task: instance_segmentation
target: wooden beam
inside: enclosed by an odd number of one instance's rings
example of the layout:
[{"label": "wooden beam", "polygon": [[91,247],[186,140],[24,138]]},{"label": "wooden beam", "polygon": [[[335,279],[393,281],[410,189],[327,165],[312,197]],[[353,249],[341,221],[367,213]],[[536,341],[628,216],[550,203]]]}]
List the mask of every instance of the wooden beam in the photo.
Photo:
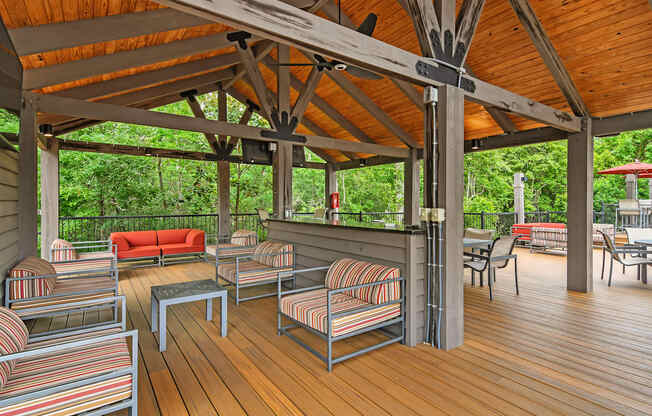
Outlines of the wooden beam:
[{"label": "wooden beam", "polygon": [[[358,159],[345,162],[340,162],[335,164],[335,169],[339,171],[340,170],[347,170],[380,165],[386,164],[401,163],[405,162],[408,159],[404,158],[400,158],[384,156],[375,156],[363,159]],[[417,149],[418,157],[422,159],[422,152],[419,151],[422,149]]]},{"label": "wooden beam", "polygon": [[[290,67],[278,65],[276,70],[277,80],[277,109],[279,114],[286,113],[289,118],[290,114]],[[290,61],[290,50],[287,45],[277,44],[277,50],[278,62],[284,62],[286,63]]]},{"label": "wooden beam", "polygon": [[[70,140],[66,140],[58,138],[52,138],[51,142],[57,141],[60,150],[123,155],[147,157],[154,157],[191,160],[212,162],[219,161],[227,161],[231,163],[246,164],[253,164],[266,165],[263,163],[253,163],[243,160],[241,156],[231,155],[224,157],[220,157],[214,153],[210,153],[172,149],[158,148],[107,143],[90,142]],[[325,169],[325,163],[307,162],[304,167],[314,169]]]},{"label": "wooden beam", "polygon": [[16,44],[19,55],[23,56],[91,44],[135,37],[212,23],[203,19],[171,9],[160,9],[151,11],[114,15],[89,19],[78,20],[70,22],[47,24],[35,26],[27,26],[10,30],[10,34]]},{"label": "wooden beam", "polygon": [[323,70],[317,67],[313,67],[303,88],[299,91],[299,95],[292,109],[291,116],[296,117],[298,122],[300,123],[304,113],[312,99],[314,95],[316,87],[317,87],[323,75]]},{"label": "wooden beam", "polygon": [[481,149],[471,149],[471,140],[465,140],[464,145],[464,153],[471,153],[481,151],[493,150],[508,147],[512,147],[566,139],[569,136],[567,132],[549,127],[544,127],[507,134],[491,136],[477,139],[481,142]]},{"label": "wooden beam", "polygon": [[29,90],[41,88],[50,85],[54,85],[118,71],[135,67],[148,65],[196,54],[222,49],[231,46],[231,42],[226,39],[227,33],[221,33],[213,35],[185,40],[181,40],[155,46],[126,51],[84,59],[72,61],[66,63],[27,70],[24,73],[23,89]]},{"label": "wooden beam", "polygon": [[[254,53],[257,62],[268,56],[275,47],[276,43],[267,40],[263,40],[257,44],[254,48]],[[243,63],[239,63],[236,68],[234,77],[231,80],[224,83],[224,88],[227,89],[231,88],[235,83],[244,77],[247,73],[247,69]]]},{"label": "wooden beam", "polygon": [[[11,111],[15,112],[19,112],[21,107],[21,101],[22,99],[20,87],[6,87],[0,86],[0,108],[4,108]],[[5,78],[5,80],[10,80],[9,78]]]},{"label": "wooden beam", "polygon": [[[456,0],[439,0],[435,2],[435,9],[439,23],[439,31],[444,51],[447,56],[453,56],[453,47],[456,43],[455,35],[456,35],[455,25],[456,11]],[[450,41],[448,38],[450,35]]]},{"label": "wooden beam", "polygon": [[[228,111],[227,104],[227,94],[224,88],[222,83],[218,83],[218,120],[220,121],[227,122]],[[219,135],[219,141],[221,146],[225,147],[227,142],[228,136],[224,135]],[[202,118],[206,118],[205,116]]]},{"label": "wooden beam", "polygon": [[17,134],[8,132],[0,132],[0,135],[4,137],[9,143],[16,145],[19,143],[19,139]]},{"label": "wooden beam", "polygon": [[41,257],[45,259],[50,259],[50,248],[53,241],[59,237],[59,155],[58,142],[54,141],[50,141],[47,149],[41,151],[41,166],[40,170],[41,188]]},{"label": "wooden beam", "polygon": [[195,74],[210,72],[220,68],[234,65],[240,62],[239,55],[234,52],[202,60],[194,61],[157,70],[145,72],[137,74],[69,89],[58,92],[54,95],[70,98],[82,99],[83,100],[101,98],[127,92],[134,89],[152,86],[170,81],[179,78],[186,78]]},{"label": "wooden beam", "polygon": [[[23,76],[23,68],[15,49],[14,43],[7,30],[1,18],[0,21],[0,88],[13,90],[22,88],[21,87]],[[1,104],[7,100],[3,99],[0,102]],[[14,109],[18,110],[20,107]]]},{"label": "wooden beam", "polygon": [[[205,113],[203,111],[200,104],[195,96],[187,96],[186,101],[195,117],[203,119],[206,119]],[[219,153],[220,149],[218,142],[214,134],[210,133],[204,133],[204,135],[211,148],[212,148],[214,153]]]},{"label": "wooden beam", "polygon": [[37,110],[31,101],[24,99],[20,115],[18,192],[19,258],[37,255],[37,211],[38,207],[37,200],[37,137],[38,133],[37,122]]},{"label": "wooden beam", "polygon": [[454,54],[455,60],[455,64],[459,66],[463,66],[468,55],[473,37],[475,32],[486,0],[464,0],[459,13],[456,23],[455,50]]},{"label": "wooden beam", "polygon": [[408,226],[420,224],[419,210],[420,206],[420,164],[417,155],[417,149],[410,149],[410,155],[404,163],[404,225]]},{"label": "wooden beam", "polygon": [[652,109],[638,112],[600,118],[594,118],[592,122],[592,132],[594,136],[602,136],[617,135],[622,132],[652,128]]},{"label": "wooden beam", "polygon": [[402,0],[401,2],[412,19],[414,27],[421,50],[422,55],[426,57],[437,57],[437,51],[432,40],[432,34],[440,31],[440,26],[434,5],[432,0]]},{"label": "wooden beam", "polygon": [[576,116],[589,116],[590,113],[570,75],[567,70],[531,6],[528,0],[509,0],[511,5],[525,30],[526,30],[539,53],[565,97]]},{"label": "wooden beam", "polygon": [[[67,115],[94,120],[112,121],[173,129],[244,137],[262,141],[274,142],[279,140],[266,137],[261,133],[267,129],[250,126],[245,126],[212,120],[206,120],[139,109],[84,101],[34,93],[25,92],[25,97],[33,102],[38,111],[43,112]],[[305,142],[293,144],[329,149],[402,157],[407,157],[407,150],[400,148],[351,141],[318,136],[305,136]]]},{"label": "wooden beam", "polygon": [[292,193],[293,173],[292,167],[293,149],[290,143],[283,143],[279,142],[277,148],[273,156],[273,213],[276,218],[289,218],[293,208],[293,197]]},{"label": "wooden beam", "polygon": [[[244,7],[239,0],[222,0],[218,3],[201,0],[156,0],[157,2],[188,13],[245,30],[268,39],[302,49],[311,53],[318,53],[375,72],[412,82],[418,85],[450,85],[449,75],[443,71],[430,73],[420,72],[417,68],[423,68],[424,58],[309,13],[287,5],[277,0],[259,0]],[[464,90],[467,99],[487,105],[491,105],[558,128],[575,132],[581,130],[581,120],[577,117],[466,75],[467,83],[475,84],[475,89]],[[433,68],[437,68],[437,63],[430,61],[428,65]]]},{"label": "wooden beam", "polygon": [[250,81],[262,110],[266,119],[271,120],[271,116],[274,107],[269,99],[267,86],[258,66],[255,58],[253,54],[252,49],[248,46],[244,48],[236,46],[241,58],[242,63],[246,69]]},{"label": "wooden beam", "polygon": [[412,86],[409,82],[392,78],[392,81],[403,93],[415,106],[417,106],[420,111],[423,112],[423,107],[422,96],[417,89]]}]

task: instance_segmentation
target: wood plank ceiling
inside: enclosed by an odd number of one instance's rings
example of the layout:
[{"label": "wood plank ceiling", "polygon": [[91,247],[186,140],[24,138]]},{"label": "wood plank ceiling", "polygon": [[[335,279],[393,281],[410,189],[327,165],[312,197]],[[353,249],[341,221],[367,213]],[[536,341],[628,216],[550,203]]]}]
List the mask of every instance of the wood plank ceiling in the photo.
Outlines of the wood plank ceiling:
[{"label": "wood plank ceiling", "polygon": [[[649,66],[652,61],[652,8],[647,0],[530,0],[531,5],[593,116],[608,116],[652,108],[652,79]],[[468,65],[478,78],[561,110],[572,111],[549,71],[507,0],[487,0],[467,60]],[[158,4],[144,0],[0,0],[0,15],[8,29],[97,18],[113,15],[152,11],[161,8]],[[217,24],[207,24],[159,33],[21,56],[25,69],[29,70],[206,36],[228,31],[227,27]],[[359,25],[371,11],[379,16],[374,38],[418,54],[420,50],[411,21],[398,0],[342,0],[342,13]],[[423,114],[390,79],[364,80],[344,74],[347,78],[374,102],[406,133],[422,145]],[[404,147],[403,143],[356,100],[346,93],[328,76],[322,76],[315,95],[336,110],[375,143]],[[158,62],[117,71],[45,87],[37,91],[57,94],[62,91],[235,52],[235,48],[227,47]],[[313,103],[308,106],[299,132],[321,134],[348,140],[357,140],[350,131]],[[467,102],[465,108],[465,135],[467,139],[503,133],[501,129],[482,106]],[[276,93],[274,66],[260,63],[260,68],[268,88]],[[242,95],[256,101],[256,96],[245,76],[232,85]],[[519,130],[537,127],[539,123],[509,115]],[[292,67],[291,72],[301,83],[306,81],[310,67]],[[291,49],[290,62],[309,62],[299,51]],[[332,150],[330,154],[339,161],[349,160],[344,154]],[[298,91],[291,90],[291,101],[297,100]],[[162,83],[198,75],[191,73]],[[147,84],[124,92],[131,92],[154,85]],[[269,56],[276,60],[275,49]]]}]

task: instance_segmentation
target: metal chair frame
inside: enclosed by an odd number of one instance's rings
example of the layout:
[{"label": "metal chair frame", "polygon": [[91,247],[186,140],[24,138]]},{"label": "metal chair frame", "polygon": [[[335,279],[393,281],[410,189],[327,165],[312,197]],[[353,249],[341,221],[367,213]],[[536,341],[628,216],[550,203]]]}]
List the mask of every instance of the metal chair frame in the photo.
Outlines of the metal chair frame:
[{"label": "metal chair frame", "polygon": [[[652,258],[648,259],[641,253],[647,251],[647,247],[631,244],[629,244],[621,248],[618,248],[610,237],[605,233],[599,230],[598,231],[602,234],[605,241],[605,244],[602,249],[603,259],[601,273],[601,280],[604,280],[604,273],[607,251],[611,255],[609,277],[608,282],[608,286],[611,287],[613,275],[613,267],[614,259],[623,265],[623,273],[625,273],[625,268],[631,266],[637,266],[637,279],[641,280],[641,266],[647,267],[647,265],[652,264]],[[632,254],[633,259],[628,261],[625,256],[628,253]],[[619,254],[624,254],[622,259]]]},{"label": "metal chair frame", "polygon": [[[493,300],[493,285],[496,281],[495,269],[497,268],[501,269],[507,267],[510,259],[514,259],[514,271],[516,294],[519,295],[517,264],[517,255],[512,253],[516,243],[517,237],[512,236],[512,243],[509,251],[510,255],[500,256],[492,256],[492,252],[496,246],[496,242],[499,238],[495,239],[490,249],[480,249],[481,252],[485,252],[489,255],[484,255],[473,253],[464,253],[474,259],[483,260],[485,261],[483,269],[477,269],[467,263],[464,264],[464,267],[481,273],[481,286],[482,284],[482,274],[486,269],[488,272],[488,281],[490,296],[490,300]],[[502,260],[506,260],[505,265],[499,267],[495,266],[491,266],[491,263],[502,261]]]}]

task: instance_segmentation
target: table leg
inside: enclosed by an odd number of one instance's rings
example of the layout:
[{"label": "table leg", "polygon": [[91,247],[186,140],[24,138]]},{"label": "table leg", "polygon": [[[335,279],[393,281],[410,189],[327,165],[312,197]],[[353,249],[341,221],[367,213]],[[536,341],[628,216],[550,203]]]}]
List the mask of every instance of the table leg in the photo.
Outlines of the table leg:
[{"label": "table leg", "polygon": [[208,298],[207,300],[206,298],[206,320],[208,321],[212,321],[212,308],[213,300],[212,298]]},{"label": "table leg", "polygon": [[154,297],[152,297],[151,300],[151,330],[152,332],[156,332],[158,324],[158,304]]},{"label": "table leg", "polygon": [[[642,264],[641,275],[641,280],[643,284],[647,284],[647,273],[648,265],[646,264]],[[646,246],[645,249],[643,252],[643,257],[647,258],[648,256],[648,251]]]},{"label": "table leg", "polygon": [[227,295],[225,294],[220,297],[221,301],[221,336],[226,338],[227,334]]},{"label": "table leg", "polygon": [[159,302],[159,351],[162,352],[166,350],[166,305]]}]

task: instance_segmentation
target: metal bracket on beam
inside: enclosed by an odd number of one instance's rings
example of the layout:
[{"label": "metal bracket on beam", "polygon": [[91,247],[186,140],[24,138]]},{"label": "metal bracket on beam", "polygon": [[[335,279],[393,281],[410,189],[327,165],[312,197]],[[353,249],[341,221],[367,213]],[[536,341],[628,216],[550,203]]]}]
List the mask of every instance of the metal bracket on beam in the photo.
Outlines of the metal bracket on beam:
[{"label": "metal bracket on beam", "polygon": [[278,131],[272,131],[266,130],[261,132],[261,136],[269,138],[275,138],[281,140],[303,143],[306,143],[306,136],[296,135],[293,133],[298,124],[298,119],[295,117],[290,118],[287,112],[283,111],[280,118],[277,108],[271,113],[272,122]]},{"label": "metal bracket on beam", "polygon": [[181,98],[185,98],[194,102],[195,100],[196,102],[196,95],[198,95],[198,91],[197,89],[194,89],[186,91],[180,93]]},{"label": "metal bracket on beam", "polygon": [[260,106],[258,105],[254,102],[249,99],[246,99],[246,101],[247,109],[252,113],[257,112],[261,110]]},{"label": "metal bracket on beam", "polygon": [[227,34],[227,40],[231,41],[232,42],[237,42],[239,47],[244,50],[248,49],[247,48],[247,39],[249,39],[253,36],[251,34],[245,31],[237,31],[239,32],[234,32]]},{"label": "metal bracket on beam", "polygon": [[418,61],[416,65],[416,70],[419,75],[450,85],[463,89],[471,93],[475,93],[476,87],[475,82],[467,78],[463,77],[464,69],[462,68],[458,68],[440,61],[435,61],[440,65],[436,66],[424,61]]}]

